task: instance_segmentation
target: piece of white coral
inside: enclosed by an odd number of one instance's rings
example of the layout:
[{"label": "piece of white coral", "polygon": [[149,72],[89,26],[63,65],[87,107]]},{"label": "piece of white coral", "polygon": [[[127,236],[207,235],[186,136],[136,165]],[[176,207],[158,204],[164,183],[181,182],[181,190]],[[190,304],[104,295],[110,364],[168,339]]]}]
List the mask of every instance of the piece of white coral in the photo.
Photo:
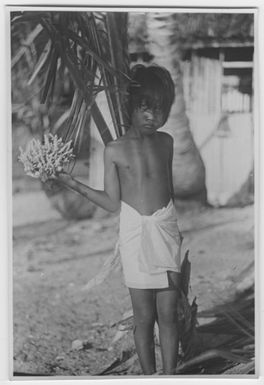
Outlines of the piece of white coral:
[{"label": "piece of white coral", "polygon": [[26,174],[32,177],[37,178],[44,182],[53,177],[60,172],[62,172],[64,167],[72,160],[74,159],[73,150],[71,146],[71,142],[63,143],[62,139],[57,137],[57,135],[49,134],[44,136],[44,143],[42,143],[37,139],[33,138],[28,144],[25,151],[19,146],[20,153],[18,160],[23,163]]}]

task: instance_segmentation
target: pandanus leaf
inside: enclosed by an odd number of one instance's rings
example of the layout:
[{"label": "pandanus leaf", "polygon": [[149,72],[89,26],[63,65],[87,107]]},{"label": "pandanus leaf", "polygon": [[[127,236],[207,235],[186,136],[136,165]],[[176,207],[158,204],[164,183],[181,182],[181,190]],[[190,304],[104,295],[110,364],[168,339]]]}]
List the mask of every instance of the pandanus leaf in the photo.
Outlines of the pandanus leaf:
[{"label": "pandanus leaf", "polygon": [[[62,129],[63,138],[75,138],[76,149],[82,140],[84,130],[89,126],[87,122],[90,116],[90,111],[104,143],[112,140],[112,136],[100,110],[95,102],[96,95],[100,92],[105,91],[108,105],[117,137],[124,133],[127,122],[126,107],[124,102],[126,98],[126,88],[129,70],[127,44],[127,17],[126,13],[78,12],[25,12],[14,16],[14,23],[25,20],[34,20],[37,26],[27,39],[26,44],[32,44],[40,32],[45,30],[47,40],[43,47],[37,63],[29,81],[29,85],[46,71],[46,78],[42,95],[42,102],[51,100],[58,72],[62,76],[68,72],[78,92],[78,101],[75,100],[76,94],[74,95],[68,121],[64,134]],[[13,66],[19,60],[25,51],[24,47],[13,59]],[[82,103],[87,105],[81,109]],[[82,118],[78,113],[84,114]]]},{"label": "pandanus leaf", "polygon": [[24,41],[22,46],[11,60],[11,68],[13,68],[20,60],[26,52],[27,51],[29,46],[31,45],[38,35],[42,32],[43,28],[39,23],[28,36],[26,40]]},{"label": "pandanus leaf", "polygon": [[96,102],[92,105],[92,116],[99,132],[103,142],[106,145],[109,141],[113,140],[111,133],[107,124]]},{"label": "pandanus leaf", "polygon": [[78,153],[80,150],[82,142],[81,134],[84,130],[87,122],[90,116],[90,106],[88,105],[83,101],[81,106],[80,113],[76,127],[74,135],[74,142],[73,146],[76,152]]},{"label": "pandanus leaf", "polygon": [[57,51],[53,48],[52,48],[49,54],[50,58],[49,63],[49,67],[46,79],[44,88],[41,99],[41,103],[45,103],[47,101],[48,97],[50,97],[49,102],[51,98],[52,97],[56,78],[57,72],[58,55]]},{"label": "pandanus leaf", "polygon": [[[110,48],[111,62],[114,68],[117,68],[122,76],[118,76],[114,77],[114,83],[116,87],[115,98],[116,96],[116,108],[120,115],[120,122],[124,133],[124,127],[128,125],[128,121],[127,102],[125,95],[129,79],[128,75],[129,71],[128,39],[128,34],[123,31],[128,22],[128,14],[123,12],[117,13],[113,13],[111,12],[106,14],[106,21]],[[123,96],[121,100],[121,95]]]},{"label": "pandanus leaf", "polygon": [[85,53],[89,55],[101,66],[106,70],[113,74],[115,74],[118,72],[113,68],[95,52],[94,51],[90,49],[89,45],[79,36],[74,32],[72,31],[66,30],[65,32],[65,36],[69,38],[71,40],[77,43],[84,49]]},{"label": "pandanus leaf", "polygon": [[54,124],[53,128],[53,132],[55,133],[59,132],[58,131],[65,122],[69,119],[70,113],[70,109],[63,112],[63,113],[56,121]]},{"label": "pandanus leaf", "polygon": [[64,139],[72,137],[76,124],[79,114],[82,102],[83,102],[83,97],[81,93],[78,89],[75,89],[71,105],[69,116],[67,122],[67,128],[65,132],[63,134]]},{"label": "pandanus leaf", "polygon": [[[107,76],[106,68],[103,66],[99,66],[101,77],[102,75],[102,80],[103,84],[106,88],[106,90],[105,91],[109,109],[115,129],[116,134],[118,137],[118,132],[119,130],[117,122],[117,118],[114,111],[113,105],[113,101],[109,92],[109,89],[111,84],[109,81],[109,76]],[[105,54],[102,49],[102,41],[100,40],[100,36],[98,30],[97,30],[95,21],[93,17],[91,19],[91,31],[93,38],[95,46],[95,48],[100,56],[103,57]],[[107,57],[106,60],[110,60]]]},{"label": "pandanus leaf", "polygon": [[191,268],[190,267],[190,263],[188,259],[189,253],[189,251],[187,250],[184,257],[183,261],[181,265],[181,289],[187,298],[187,295],[188,297],[190,278],[190,272]]},{"label": "pandanus leaf", "polygon": [[28,81],[28,85],[31,85],[35,79],[39,74],[43,67],[47,61],[49,57],[51,48],[51,41],[49,40],[45,46],[45,47],[36,65],[33,73]]}]

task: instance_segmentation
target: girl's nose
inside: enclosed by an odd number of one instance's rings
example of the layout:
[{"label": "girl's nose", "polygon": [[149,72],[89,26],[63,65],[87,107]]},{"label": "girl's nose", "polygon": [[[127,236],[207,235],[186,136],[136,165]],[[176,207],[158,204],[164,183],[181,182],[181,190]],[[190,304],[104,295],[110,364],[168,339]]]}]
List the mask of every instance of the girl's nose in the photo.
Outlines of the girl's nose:
[{"label": "girl's nose", "polygon": [[150,109],[149,109],[144,112],[147,119],[153,119],[154,115],[153,111]]}]

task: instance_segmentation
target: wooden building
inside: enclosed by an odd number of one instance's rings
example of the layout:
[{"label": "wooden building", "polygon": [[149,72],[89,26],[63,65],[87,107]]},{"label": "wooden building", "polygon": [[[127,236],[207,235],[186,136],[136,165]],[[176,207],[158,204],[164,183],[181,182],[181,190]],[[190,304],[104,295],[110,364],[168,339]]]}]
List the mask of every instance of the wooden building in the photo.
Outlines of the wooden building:
[{"label": "wooden building", "polygon": [[240,46],[230,42],[230,46],[208,47],[198,48],[194,47],[185,51],[182,62],[183,79],[186,108],[190,121],[190,126],[195,140],[205,164],[206,170],[206,180],[209,202],[215,205],[225,205],[230,203],[234,204],[234,194],[238,204],[244,203],[240,199],[238,192],[244,184],[253,168],[254,152],[253,125],[253,56],[254,52],[253,45]]}]

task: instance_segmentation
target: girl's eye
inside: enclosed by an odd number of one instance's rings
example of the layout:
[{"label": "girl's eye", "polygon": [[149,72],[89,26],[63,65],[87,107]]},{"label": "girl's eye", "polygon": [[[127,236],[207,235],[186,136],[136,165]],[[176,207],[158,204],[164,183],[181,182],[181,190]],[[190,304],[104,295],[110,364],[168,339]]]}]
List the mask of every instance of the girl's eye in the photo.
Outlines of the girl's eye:
[{"label": "girl's eye", "polygon": [[146,104],[142,104],[141,107],[141,109],[143,112],[148,110],[148,106]]},{"label": "girl's eye", "polygon": [[154,113],[160,113],[161,111],[160,107],[155,107],[153,108],[145,106],[141,106],[141,110],[144,112],[146,111],[150,111]]}]

